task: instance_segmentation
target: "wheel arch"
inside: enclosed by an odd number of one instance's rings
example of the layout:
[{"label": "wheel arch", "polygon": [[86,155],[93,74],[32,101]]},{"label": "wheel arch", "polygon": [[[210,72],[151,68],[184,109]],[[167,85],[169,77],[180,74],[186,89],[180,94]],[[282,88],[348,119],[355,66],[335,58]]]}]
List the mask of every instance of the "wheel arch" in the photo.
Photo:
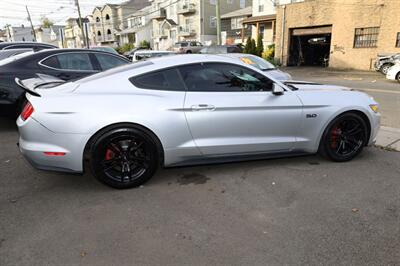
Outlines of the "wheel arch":
[{"label": "wheel arch", "polygon": [[351,109],[349,110],[345,110],[336,114],[330,119],[327,122],[324,126],[322,131],[319,137],[318,142],[318,151],[320,148],[320,144],[321,146],[322,139],[327,128],[332,121],[338,117],[345,114],[350,113],[356,114],[360,116],[366,124],[367,126],[367,137],[366,146],[369,142],[369,140],[371,136],[371,130],[372,130],[371,126],[371,122],[367,114],[364,114],[366,113],[362,111],[357,109]]},{"label": "wheel arch", "polygon": [[159,163],[162,167],[164,164],[164,149],[162,144],[160,140],[156,134],[150,129],[147,127],[137,123],[127,122],[115,122],[117,123],[110,124],[101,128],[94,133],[89,139],[86,143],[84,148],[83,155],[83,169],[85,169],[85,164],[89,159],[91,145],[101,136],[107,132],[114,129],[126,127],[133,127],[143,132],[151,137],[154,141],[157,147],[158,154],[159,158]]}]

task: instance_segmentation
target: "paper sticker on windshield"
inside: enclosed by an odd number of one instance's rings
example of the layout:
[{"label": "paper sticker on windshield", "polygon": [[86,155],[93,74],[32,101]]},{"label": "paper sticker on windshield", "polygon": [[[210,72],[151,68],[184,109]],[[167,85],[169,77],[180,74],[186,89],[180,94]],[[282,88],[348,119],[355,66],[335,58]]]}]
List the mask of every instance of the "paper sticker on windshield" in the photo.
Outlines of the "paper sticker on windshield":
[{"label": "paper sticker on windshield", "polygon": [[245,63],[250,65],[254,65],[255,63],[249,58],[245,57],[241,57],[240,60]]}]

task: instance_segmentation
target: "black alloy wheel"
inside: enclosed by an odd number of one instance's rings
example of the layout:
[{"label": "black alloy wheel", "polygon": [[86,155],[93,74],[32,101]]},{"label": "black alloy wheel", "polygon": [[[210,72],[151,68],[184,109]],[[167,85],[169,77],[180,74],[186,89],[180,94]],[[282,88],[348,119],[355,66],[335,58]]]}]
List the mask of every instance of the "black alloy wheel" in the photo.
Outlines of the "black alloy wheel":
[{"label": "black alloy wheel", "polygon": [[352,113],[345,113],[332,121],[324,132],[323,137],[321,141],[320,148],[321,153],[333,161],[342,162],[351,160],[360,153],[367,142],[367,127],[365,122],[358,114]]},{"label": "black alloy wheel", "polygon": [[133,128],[121,128],[112,130],[99,137],[95,142],[92,149],[91,158],[91,165],[92,171],[97,179],[106,184],[112,187],[121,189],[135,187],[142,185],[152,177],[156,171],[158,166],[158,154],[156,145],[152,138],[140,130]]}]

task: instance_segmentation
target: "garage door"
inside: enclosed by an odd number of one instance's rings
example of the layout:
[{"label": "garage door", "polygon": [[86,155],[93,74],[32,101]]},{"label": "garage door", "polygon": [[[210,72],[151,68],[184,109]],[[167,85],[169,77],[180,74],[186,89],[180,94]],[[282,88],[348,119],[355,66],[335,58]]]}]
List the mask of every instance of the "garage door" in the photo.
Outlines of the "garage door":
[{"label": "garage door", "polygon": [[332,32],[332,26],[320,26],[318,27],[299,28],[292,29],[292,36],[297,36],[310,35],[329,34]]}]

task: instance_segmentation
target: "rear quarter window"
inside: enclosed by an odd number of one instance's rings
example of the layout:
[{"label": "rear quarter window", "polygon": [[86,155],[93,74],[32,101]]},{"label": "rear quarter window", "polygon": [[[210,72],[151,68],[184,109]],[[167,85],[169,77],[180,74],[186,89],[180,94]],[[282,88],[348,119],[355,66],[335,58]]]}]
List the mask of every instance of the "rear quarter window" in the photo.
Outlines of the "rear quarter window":
[{"label": "rear quarter window", "polygon": [[145,89],[157,90],[174,91],[182,91],[186,90],[180,77],[177,69],[172,68],[170,69],[160,70],[149,73],[143,74],[129,79],[132,84],[138,88]]}]

